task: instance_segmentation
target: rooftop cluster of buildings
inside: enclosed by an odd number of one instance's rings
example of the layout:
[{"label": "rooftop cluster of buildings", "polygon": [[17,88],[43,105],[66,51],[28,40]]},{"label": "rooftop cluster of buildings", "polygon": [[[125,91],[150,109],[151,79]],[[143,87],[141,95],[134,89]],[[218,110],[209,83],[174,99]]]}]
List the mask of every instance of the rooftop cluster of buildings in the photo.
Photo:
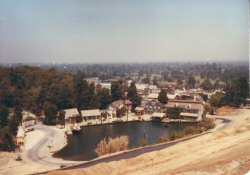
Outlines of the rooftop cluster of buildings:
[{"label": "rooftop cluster of buildings", "polygon": [[[78,111],[76,108],[72,109],[65,109],[66,116],[65,118],[67,122],[71,123],[75,122],[75,116],[81,116],[84,122],[90,122],[93,120],[102,120],[107,118],[112,119],[117,119],[121,117],[118,112],[121,108],[125,108],[125,113],[122,115],[128,115],[134,113],[139,119],[143,119],[144,115],[150,115],[152,119],[157,118],[163,119],[164,118],[168,118],[166,111],[169,109],[177,107],[181,110],[180,114],[180,118],[184,120],[195,121],[201,120],[204,114],[204,105],[205,103],[203,99],[199,94],[202,93],[209,97],[217,92],[224,93],[224,92],[219,90],[209,91],[205,91],[201,89],[192,89],[186,90],[185,88],[181,89],[176,88],[177,82],[166,82],[164,87],[160,88],[155,85],[146,84],[142,83],[136,83],[137,92],[142,99],[140,106],[139,104],[132,112],[132,103],[129,99],[123,100],[118,100],[111,103],[107,109],[103,110],[95,109]],[[87,82],[98,84],[107,89],[111,89],[111,84],[113,80],[100,81],[98,77],[87,78]],[[162,89],[164,89],[168,98],[167,104],[162,104],[158,99],[159,94]],[[128,80],[125,82],[128,87],[133,80]],[[105,113],[105,115],[102,114]]]}]

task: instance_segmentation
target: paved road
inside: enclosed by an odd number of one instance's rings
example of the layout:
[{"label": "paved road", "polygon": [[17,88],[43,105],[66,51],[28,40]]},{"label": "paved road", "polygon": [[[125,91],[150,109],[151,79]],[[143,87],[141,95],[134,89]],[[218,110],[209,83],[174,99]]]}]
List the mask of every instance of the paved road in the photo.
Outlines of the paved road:
[{"label": "paved road", "polygon": [[51,158],[44,156],[40,156],[44,154],[40,154],[41,152],[45,152],[45,151],[49,152],[48,143],[48,138],[51,137],[53,141],[54,136],[55,137],[57,137],[57,134],[55,130],[51,127],[42,125],[43,124],[38,124],[35,129],[36,131],[40,131],[44,133],[43,135],[33,147],[23,152],[23,156],[27,158],[33,162],[47,166],[60,166],[64,161],[64,164],[72,165],[72,161],[66,162],[68,161],[58,160],[56,161],[51,159]]}]

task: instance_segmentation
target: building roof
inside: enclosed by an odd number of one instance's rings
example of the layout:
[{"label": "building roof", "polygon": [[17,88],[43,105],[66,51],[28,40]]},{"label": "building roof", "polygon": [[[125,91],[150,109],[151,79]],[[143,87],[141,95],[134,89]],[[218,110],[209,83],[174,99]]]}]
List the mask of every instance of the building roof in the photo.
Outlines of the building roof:
[{"label": "building roof", "polygon": [[138,91],[139,90],[143,90],[148,87],[148,84],[144,84],[136,83],[135,85]]},{"label": "building roof", "polygon": [[159,88],[155,85],[149,85],[148,88],[152,90],[153,89],[157,89]]},{"label": "building roof", "polygon": [[194,117],[198,118],[198,114],[192,113],[186,113],[182,112],[181,111],[180,116],[190,117]]},{"label": "building roof", "polygon": [[162,108],[166,107],[164,106],[165,105],[161,103],[161,102],[154,100],[146,102],[145,106],[158,106]]},{"label": "building roof", "polygon": [[171,100],[167,103],[166,107],[169,108],[178,107],[186,109],[194,109],[199,110],[203,109],[203,105],[202,102],[191,100]]},{"label": "building roof", "polygon": [[159,95],[158,93],[150,93],[147,97],[147,98],[152,99],[157,99]]},{"label": "building roof", "polygon": [[67,109],[63,110],[65,111],[65,119],[68,119],[70,117],[74,117],[78,115],[79,115],[79,113],[77,109],[78,108],[73,108],[71,109]]},{"label": "building roof", "polygon": [[101,114],[100,110],[98,109],[94,109],[90,110],[81,110],[82,117],[96,116],[100,116]]},{"label": "building roof", "polygon": [[154,113],[153,112],[152,117],[157,117],[162,118],[167,114],[163,113]]},{"label": "building roof", "polygon": [[135,111],[141,111],[145,109],[142,107],[137,107],[136,106]]},{"label": "building roof", "polygon": [[175,99],[177,95],[178,94],[167,94],[168,99]]},{"label": "building roof", "polygon": [[125,102],[125,105],[130,105],[133,103],[129,100],[124,100],[126,101],[122,100],[119,100],[115,101],[111,103],[111,107],[115,109],[120,108]]}]

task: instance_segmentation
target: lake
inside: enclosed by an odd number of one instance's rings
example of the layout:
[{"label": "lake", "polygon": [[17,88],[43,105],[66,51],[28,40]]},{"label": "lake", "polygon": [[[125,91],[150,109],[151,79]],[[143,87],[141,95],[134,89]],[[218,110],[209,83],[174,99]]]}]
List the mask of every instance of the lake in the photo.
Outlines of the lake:
[{"label": "lake", "polygon": [[62,149],[57,152],[52,156],[62,158],[66,160],[86,161],[99,157],[95,152],[97,145],[102,139],[106,137],[110,137],[114,138],[118,136],[125,135],[129,136],[129,148],[133,148],[137,146],[140,140],[144,139],[144,135],[147,135],[148,142],[151,144],[155,144],[159,142],[159,137],[165,134],[171,134],[174,132],[179,132],[185,129],[186,127],[195,124],[187,123],[176,123],[168,124],[166,128],[165,124],[154,122],[129,122],[125,123],[119,123],[103,125],[91,126],[83,127],[80,133],[76,134],[68,135],[67,140],[68,138],[68,144]]}]

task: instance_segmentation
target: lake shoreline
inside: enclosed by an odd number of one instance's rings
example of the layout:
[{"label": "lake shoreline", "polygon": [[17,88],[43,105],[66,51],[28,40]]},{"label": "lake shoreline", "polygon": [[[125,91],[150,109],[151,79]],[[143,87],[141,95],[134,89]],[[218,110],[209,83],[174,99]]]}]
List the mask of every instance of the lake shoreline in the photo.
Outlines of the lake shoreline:
[{"label": "lake shoreline", "polygon": [[[81,127],[82,128],[82,132],[85,134],[87,130],[90,130],[90,135],[94,132],[93,129],[96,130],[102,130],[103,132],[103,128],[108,128],[108,130],[116,128],[119,131],[122,127],[123,129],[125,128],[129,128],[135,125],[138,127],[137,125],[141,126],[146,125],[150,130],[144,130],[143,128],[139,127],[139,131],[138,132],[134,131],[133,136],[137,134],[136,138],[132,138],[132,143],[130,139],[130,146],[129,150],[137,149],[139,145],[138,144],[139,141],[145,139],[145,135],[149,135],[148,141],[149,145],[147,146],[154,146],[154,145],[159,143],[159,138],[165,133],[180,132],[186,128],[188,126],[195,126],[195,124],[193,123],[182,123],[178,122],[174,123],[168,123],[166,127],[166,123],[156,122],[150,121],[152,122],[144,121],[145,122],[137,121],[129,121],[127,122],[111,123],[103,125],[93,125]],[[81,158],[81,156],[85,157],[84,156],[84,151],[80,151],[79,153],[75,153],[75,155],[67,156],[62,156],[62,154],[70,155],[71,154],[66,152],[68,152],[70,147],[74,147],[76,149],[79,144],[83,146],[84,148],[84,144],[89,143],[87,140],[90,139],[88,136],[83,136],[80,134],[74,134],[72,135],[67,135],[67,145],[52,154],[53,159],[54,158],[58,158],[67,161],[90,161],[95,159],[99,157],[97,156],[98,155],[89,157],[91,158]],[[79,140],[79,143],[75,143],[76,148],[69,142],[71,142],[74,137],[74,140]],[[151,128],[156,129],[158,133],[154,134],[150,132]],[[93,150],[97,147],[97,145],[102,138],[95,143],[94,142],[94,147],[91,148]],[[114,130],[112,134],[111,133],[111,137],[114,138],[114,133],[116,133]],[[125,135],[127,134],[121,133],[120,133],[116,136]],[[80,140],[82,139],[85,142],[81,144]],[[105,136],[109,137],[109,134],[105,134]],[[86,137],[89,139],[80,138],[82,137]],[[130,124],[126,127],[125,127],[125,125]],[[96,137],[94,135],[92,139]],[[114,127],[110,127],[109,125],[113,126]],[[130,130],[128,132],[131,134]],[[131,138],[131,135],[128,136]],[[124,125],[123,127],[120,125]],[[90,149],[90,148],[86,148],[86,149]],[[94,154],[93,152],[92,150],[92,154]],[[82,155],[78,155],[81,153]],[[115,124],[120,124],[118,125]]]}]

